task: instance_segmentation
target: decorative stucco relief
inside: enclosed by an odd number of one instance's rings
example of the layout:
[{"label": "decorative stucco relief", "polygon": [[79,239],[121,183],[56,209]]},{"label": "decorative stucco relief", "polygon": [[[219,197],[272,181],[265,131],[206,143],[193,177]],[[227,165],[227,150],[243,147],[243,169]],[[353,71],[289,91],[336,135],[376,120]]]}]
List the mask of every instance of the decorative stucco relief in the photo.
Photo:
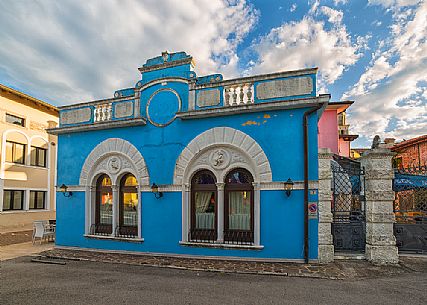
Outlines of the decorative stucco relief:
[{"label": "decorative stucco relief", "polygon": [[149,185],[149,176],[147,167],[144,159],[139,151],[129,142],[119,138],[110,138],[97,145],[87,157],[81,171],[80,180],[80,185],[84,186],[89,185],[93,182],[92,180],[96,174],[102,172],[107,173],[114,179],[122,173],[129,172],[135,174],[141,186],[142,185]]},{"label": "decorative stucco relief", "polygon": [[92,116],[92,112],[91,108],[87,107],[83,108],[64,111],[61,112],[60,121],[60,123],[63,125],[75,124],[79,123],[88,122],[90,121]]},{"label": "decorative stucco relief", "polygon": [[272,182],[272,176],[271,168],[267,157],[262,149],[254,139],[239,130],[227,127],[216,127],[204,132],[191,141],[183,150],[176,163],[174,174],[174,184],[181,185],[189,180],[192,173],[197,169],[204,168],[212,170],[217,176],[220,181],[229,170],[237,166],[244,167],[250,171],[254,176],[255,180],[261,182]]}]

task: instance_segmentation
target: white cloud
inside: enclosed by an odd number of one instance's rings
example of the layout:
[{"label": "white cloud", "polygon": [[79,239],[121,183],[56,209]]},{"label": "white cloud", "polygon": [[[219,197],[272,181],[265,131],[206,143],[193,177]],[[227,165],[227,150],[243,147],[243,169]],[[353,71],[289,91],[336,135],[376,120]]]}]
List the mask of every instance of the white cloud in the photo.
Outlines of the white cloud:
[{"label": "white cloud", "polygon": [[334,0],[334,5],[337,6],[341,4],[347,4],[348,0]]},{"label": "white cloud", "polygon": [[320,9],[321,13],[322,13],[328,17],[328,21],[333,24],[337,25],[341,24],[343,17],[343,12],[341,11],[336,10],[326,6],[321,6]]},{"label": "white cloud", "polygon": [[[401,29],[393,32],[391,39],[379,43],[378,49],[373,55],[373,60],[371,64],[362,75],[357,83],[342,97],[355,99],[356,103],[349,110],[352,125],[355,131],[362,134],[365,138],[372,138],[376,133],[386,137],[395,137],[399,139],[415,137],[421,134],[427,134],[427,101],[426,97],[427,77],[427,2],[423,2],[415,11],[412,16],[406,16],[403,24],[399,13],[394,15],[394,24]],[[394,126],[390,129],[391,121]]]},{"label": "white cloud", "polygon": [[[253,74],[260,73],[267,73],[275,71],[298,69],[305,67],[319,67],[320,83],[320,92],[324,89],[327,84],[334,83],[343,73],[348,67],[355,64],[360,56],[357,51],[365,45],[365,40],[369,38],[355,40],[359,43],[354,44],[344,25],[341,24],[343,13],[323,6],[319,8],[317,0],[312,6],[308,16],[305,16],[301,21],[295,22],[283,23],[280,27],[274,28],[266,35],[262,37],[252,45],[252,48],[258,56],[258,60],[254,65],[249,68],[249,73]],[[314,17],[321,13],[326,14],[333,27],[327,27],[323,21],[317,21]]]},{"label": "white cloud", "polygon": [[295,3],[293,3],[290,8],[290,12],[294,12],[297,8],[297,4]]},{"label": "white cloud", "polygon": [[368,0],[368,3],[371,5],[381,5],[386,8],[394,7],[398,7],[411,6],[416,5],[422,1],[420,0]]},{"label": "white cloud", "polygon": [[68,104],[78,101],[110,97],[116,89],[133,86],[140,77],[137,68],[141,66],[147,58],[158,56],[162,50],[177,51],[186,51],[195,58],[197,65],[196,69],[199,74],[222,72],[230,76],[238,74],[236,48],[257,21],[257,13],[245,0],[221,1],[200,0],[134,1],[64,1],[60,3],[53,1],[26,2],[18,1],[0,3],[0,68],[0,75],[6,75],[10,82],[33,93],[38,97],[59,104]]}]

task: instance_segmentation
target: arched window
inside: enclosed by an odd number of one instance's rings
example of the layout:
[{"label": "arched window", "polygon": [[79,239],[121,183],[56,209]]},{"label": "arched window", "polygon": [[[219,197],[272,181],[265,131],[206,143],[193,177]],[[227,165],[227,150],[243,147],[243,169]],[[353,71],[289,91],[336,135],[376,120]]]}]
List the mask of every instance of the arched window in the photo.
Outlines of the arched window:
[{"label": "arched window", "polygon": [[201,170],[195,174],[191,182],[191,224],[190,239],[194,241],[215,241],[217,238],[217,194],[216,179],[213,173],[207,170]]},{"label": "arched window", "polygon": [[138,186],[137,179],[131,174],[127,174],[122,177],[120,184],[119,214],[119,227],[118,234],[119,236],[132,237],[138,236]]},{"label": "arched window", "polygon": [[95,219],[95,234],[112,234],[113,207],[113,202],[112,193],[111,180],[108,175],[104,174],[97,179],[96,188],[96,196]]},{"label": "arched window", "polygon": [[254,198],[253,177],[247,170],[239,168],[231,171],[226,177],[225,181],[224,216],[224,241],[232,243],[252,243],[254,240]]}]

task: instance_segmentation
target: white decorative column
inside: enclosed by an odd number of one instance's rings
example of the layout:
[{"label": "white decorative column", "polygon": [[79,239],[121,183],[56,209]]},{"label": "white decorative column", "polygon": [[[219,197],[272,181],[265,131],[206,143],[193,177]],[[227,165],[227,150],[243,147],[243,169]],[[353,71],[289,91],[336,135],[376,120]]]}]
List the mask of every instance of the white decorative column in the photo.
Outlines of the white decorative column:
[{"label": "white decorative column", "polygon": [[318,261],[321,263],[328,263],[334,261],[334,250],[333,239],[331,231],[331,227],[333,216],[331,210],[331,202],[333,194],[331,188],[332,178],[331,161],[333,157],[333,154],[329,148],[323,148],[319,150],[318,156],[319,172],[318,209],[319,213],[318,234]]},{"label": "white decorative column", "polygon": [[217,182],[219,183],[216,183],[218,195],[217,201],[217,216],[218,214],[217,221],[217,240],[220,244],[224,242],[224,191],[225,183],[221,182]]},{"label": "white decorative column", "polygon": [[117,185],[112,185],[112,198],[113,206],[112,225],[112,231],[111,235],[114,236],[115,236],[115,230],[119,223],[119,186]]},{"label": "white decorative column", "polygon": [[180,239],[184,242],[188,242],[189,224],[189,217],[190,193],[190,184],[186,182],[183,186],[182,199],[182,239]]},{"label": "white decorative column", "polygon": [[260,244],[260,184],[259,182],[255,182],[253,183],[254,191],[254,245],[259,246]]},{"label": "white decorative column", "polygon": [[398,263],[398,250],[396,246],[396,240],[393,231],[393,225],[395,221],[393,210],[394,193],[392,189],[393,170],[391,161],[394,154],[390,150],[383,148],[375,148],[365,153],[360,159],[361,164],[365,170],[365,185],[366,207],[366,258],[371,262],[375,264],[394,264]]}]

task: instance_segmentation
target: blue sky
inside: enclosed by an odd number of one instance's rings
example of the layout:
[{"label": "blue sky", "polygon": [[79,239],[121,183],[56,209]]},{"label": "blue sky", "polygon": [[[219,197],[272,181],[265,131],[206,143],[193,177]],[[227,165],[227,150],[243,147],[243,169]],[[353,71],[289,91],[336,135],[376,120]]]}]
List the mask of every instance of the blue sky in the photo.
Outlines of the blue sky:
[{"label": "blue sky", "polygon": [[72,0],[16,1],[0,0],[0,83],[4,84],[56,105],[63,105],[110,97],[116,89],[133,86],[139,78],[138,68],[149,58],[159,55],[163,51],[185,51],[195,57],[197,74],[222,73],[226,78],[319,66],[319,93],[330,92],[333,101],[348,99],[356,101],[348,111],[352,132],[361,136],[352,146],[368,146],[376,133],[383,137],[394,137],[401,140],[427,133],[427,2],[419,0],[375,0],[359,1],[341,0],[321,1],[211,0],[79,1]]}]

